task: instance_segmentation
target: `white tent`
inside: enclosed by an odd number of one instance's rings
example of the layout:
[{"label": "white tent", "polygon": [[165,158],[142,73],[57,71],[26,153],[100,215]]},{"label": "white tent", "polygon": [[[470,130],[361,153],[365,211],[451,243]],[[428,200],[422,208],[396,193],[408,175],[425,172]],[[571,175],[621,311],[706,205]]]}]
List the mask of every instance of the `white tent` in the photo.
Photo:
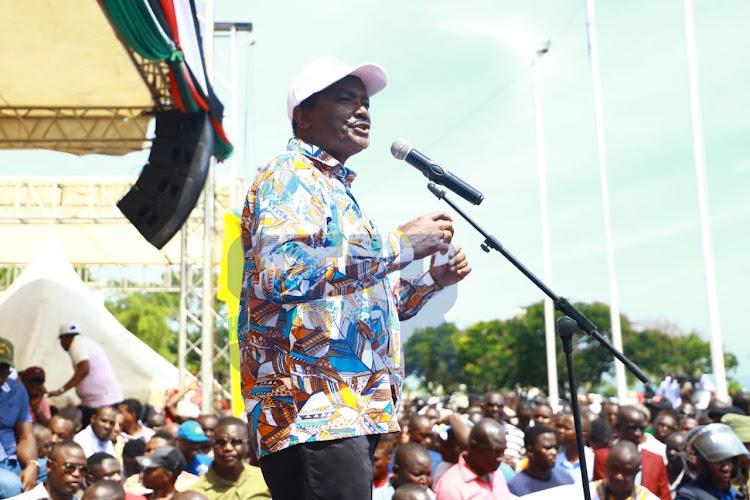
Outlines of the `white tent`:
[{"label": "white tent", "polygon": [[60,345],[58,338],[59,325],[66,321],[77,321],[81,327],[82,335],[93,339],[104,348],[114,369],[114,373],[126,397],[133,397],[145,402],[164,405],[162,397],[165,390],[178,385],[178,369],[122,326],[80,279],[53,236],[29,265],[0,299],[0,335],[12,341],[15,347],[15,366],[20,370],[35,365],[43,367],[46,373],[48,389],[56,389],[72,376],[73,370],[70,358]]}]

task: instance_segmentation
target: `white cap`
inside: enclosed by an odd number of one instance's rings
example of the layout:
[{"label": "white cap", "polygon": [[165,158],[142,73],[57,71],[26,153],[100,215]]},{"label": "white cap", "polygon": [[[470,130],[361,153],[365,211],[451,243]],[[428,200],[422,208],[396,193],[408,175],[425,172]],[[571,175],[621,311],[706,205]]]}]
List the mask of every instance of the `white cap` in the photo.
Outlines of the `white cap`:
[{"label": "white cap", "polygon": [[59,331],[59,336],[68,335],[76,335],[80,334],[80,325],[76,322],[66,322],[61,325]]},{"label": "white cap", "polygon": [[177,403],[175,412],[177,416],[190,419],[200,417],[200,408],[195,404],[189,401],[182,400]]},{"label": "white cap", "polygon": [[332,57],[325,57],[308,63],[303,67],[290,86],[287,97],[287,105],[288,117],[292,122],[294,108],[307,98],[349,75],[356,76],[361,79],[369,96],[373,96],[385,88],[388,82],[388,77],[382,67],[373,63],[365,63],[353,68]]}]

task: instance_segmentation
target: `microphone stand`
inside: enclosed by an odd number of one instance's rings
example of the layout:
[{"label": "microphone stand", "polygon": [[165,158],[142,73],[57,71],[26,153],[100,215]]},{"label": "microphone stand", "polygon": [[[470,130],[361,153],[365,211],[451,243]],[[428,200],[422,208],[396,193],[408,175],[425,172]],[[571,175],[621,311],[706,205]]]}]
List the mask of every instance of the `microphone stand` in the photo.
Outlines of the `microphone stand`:
[{"label": "microphone stand", "polygon": [[643,371],[609,343],[598,331],[596,326],[590,320],[565,298],[557,295],[509,252],[505,249],[499,240],[488,233],[447,197],[445,190],[441,190],[434,182],[430,182],[427,189],[439,199],[444,201],[485,238],[484,242],[480,246],[485,252],[489,253],[491,249],[499,252],[515,267],[535,284],[546,295],[553,301],[555,308],[563,313],[562,317],[558,319],[558,333],[561,337],[566,358],[569,378],[571,407],[573,411],[577,440],[581,476],[585,499],[590,500],[590,492],[588,486],[588,479],[578,401],[577,388],[572,357],[572,336],[576,329],[580,328],[583,332],[594,338],[615,357],[622,362],[629,371],[649,388],[650,381]]}]

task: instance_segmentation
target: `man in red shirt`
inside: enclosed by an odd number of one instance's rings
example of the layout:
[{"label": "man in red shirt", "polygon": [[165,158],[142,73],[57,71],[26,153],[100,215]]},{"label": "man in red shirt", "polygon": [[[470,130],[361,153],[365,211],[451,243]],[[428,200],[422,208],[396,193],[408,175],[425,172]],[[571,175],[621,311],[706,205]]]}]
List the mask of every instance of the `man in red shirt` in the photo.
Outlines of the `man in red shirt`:
[{"label": "man in red shirt", "polygon": [[[641,484],[662,500],[671,500],[667,470],[662,457],[641,447],[644,437],[644,433],[646,426],[646,416],[641,410],[632,406],[621,406],[618,411],[617,416],[616,430],[618,434],[618,440],[630,441],[638,447],[642,458],[642,468],[640,480]],[[595,451],[594,480],[604,479],[606,464],[610,448],[603,448]],[[639,480],[636,476],[636,485]]]}]

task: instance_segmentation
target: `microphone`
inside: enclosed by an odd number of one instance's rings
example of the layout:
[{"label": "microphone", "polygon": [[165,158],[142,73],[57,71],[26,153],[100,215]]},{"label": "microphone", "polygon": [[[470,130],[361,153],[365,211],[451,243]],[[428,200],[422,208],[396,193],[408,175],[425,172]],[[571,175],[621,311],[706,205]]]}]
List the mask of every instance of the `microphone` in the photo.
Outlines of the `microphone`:
[{"label": "microphone", "polygon": [[481,203],[483,199],[483,194],[470,185],[451,173],[443,167],[412,147],[410,143],[404,139],[401,138],[394,141],[391,147],[391,153],[396,159],[405,161],[419,170],[430,180],[447,188],[471,203],[477,205]]}]

